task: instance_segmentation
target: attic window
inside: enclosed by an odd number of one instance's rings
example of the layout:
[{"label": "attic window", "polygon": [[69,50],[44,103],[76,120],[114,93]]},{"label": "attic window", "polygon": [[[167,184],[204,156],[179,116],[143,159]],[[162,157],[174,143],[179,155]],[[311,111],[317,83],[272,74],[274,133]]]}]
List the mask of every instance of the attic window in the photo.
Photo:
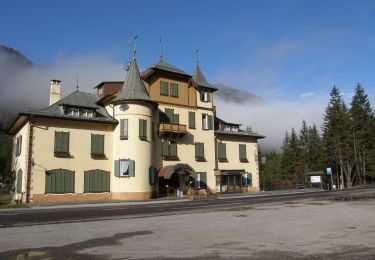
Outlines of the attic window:
[{"label": "attic window", "polygon": [[210,102],[211,100],[210,92],[202,91],[200,93],[200,100],[204,102]]},{"label": "attic window", "polygon": [[94,111],[92,110],[81,109],[75,108],[66,108],[65,111],[65,115],[73,116],[78,117],[83,117],[92,118],[94,115]]}]

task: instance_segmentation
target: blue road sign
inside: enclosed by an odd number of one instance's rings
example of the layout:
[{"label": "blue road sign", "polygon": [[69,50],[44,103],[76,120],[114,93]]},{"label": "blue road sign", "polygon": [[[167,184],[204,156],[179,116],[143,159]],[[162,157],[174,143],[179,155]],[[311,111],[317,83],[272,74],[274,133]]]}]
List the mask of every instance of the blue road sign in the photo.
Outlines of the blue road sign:
[{"label": "blue road sign", "polygon": [[331,168],[328,168],[326,169],[327,175],[332,175],[332,169]]}]

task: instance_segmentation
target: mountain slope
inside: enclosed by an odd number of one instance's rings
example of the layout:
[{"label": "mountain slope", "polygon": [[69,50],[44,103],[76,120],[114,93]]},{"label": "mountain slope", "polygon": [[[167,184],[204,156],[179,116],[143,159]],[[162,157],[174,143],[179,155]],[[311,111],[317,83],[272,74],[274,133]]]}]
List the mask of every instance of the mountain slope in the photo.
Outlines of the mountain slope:
[{"label": "mountain slope", "polygon": [[266,103],[265,99],[259,96],[254,95],[253,93],[234,88],[226,86],[222,84],[215,84],[214,86],[220,91],[215,92],[215,96],[220,99],[226,102],[230,103],[243,104],[248,103],[259,104]]}]

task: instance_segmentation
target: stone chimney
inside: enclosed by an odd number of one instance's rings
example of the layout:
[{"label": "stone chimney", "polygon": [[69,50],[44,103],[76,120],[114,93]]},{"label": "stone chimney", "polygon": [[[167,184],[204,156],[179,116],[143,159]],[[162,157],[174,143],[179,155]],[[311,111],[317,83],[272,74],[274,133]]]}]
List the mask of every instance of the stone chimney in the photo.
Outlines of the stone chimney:
[{"label": "stone chimney", "polygon": [[50,96],[49,105],[51,105],[55,103],[60,100],[60,96],[61,82],[60,80],[56,80],[52,79],[50,83]]}]

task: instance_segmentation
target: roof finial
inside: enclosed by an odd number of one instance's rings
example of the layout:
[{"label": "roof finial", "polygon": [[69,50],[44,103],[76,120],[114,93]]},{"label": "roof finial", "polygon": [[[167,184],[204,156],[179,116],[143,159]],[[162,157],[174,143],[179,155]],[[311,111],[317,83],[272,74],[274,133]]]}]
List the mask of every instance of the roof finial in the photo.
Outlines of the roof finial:
[{"label": "roof finial", "polygon": [[162,46],[163,48],[162,43],[162,37],[160,37],[160,60],[164,59],[163,58],[163,51]]},{"label": "roof finial", "polygon": [[79,88],[78,79],[78,75],[77,73],[76,80],[76,89],[78,92]]},{"label": "roof finial", "polygon": [[133,59],[137,58],[136,57],[136,41],[138,37],[139,36],[135,35],[134,40],[134,44],[133,55]]},{"label": "roof finial", "polygon": [[196,49],[196,58],[197,68],[199,64],[199,49]]},{"label": "roof finial", "polygon": [[131,49],[132,37],[129,37],[128,42],[128,61],[132,60],[131,59]]}]

